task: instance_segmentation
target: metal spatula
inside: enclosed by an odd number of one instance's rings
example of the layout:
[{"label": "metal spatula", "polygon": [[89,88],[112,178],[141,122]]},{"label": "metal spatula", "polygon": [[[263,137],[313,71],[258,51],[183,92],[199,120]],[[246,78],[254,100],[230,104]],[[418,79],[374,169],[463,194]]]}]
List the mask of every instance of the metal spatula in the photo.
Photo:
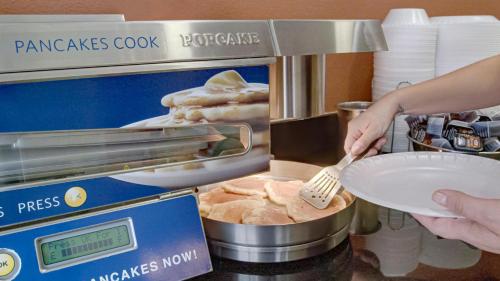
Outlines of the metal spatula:
[{"label": "metal spatula", "polygon": [[[361,157],[360,155],[354,157],[350,152],[335,165],[326,167],[325,167],[302,187],[300,191],[300,197],[316,208],[319,209],[324,209],[328,206],[335,196],[342,188],[342,186],[339,180],[340,172],[355,160]],[[365,156],[365,153],[361,154]]]}]

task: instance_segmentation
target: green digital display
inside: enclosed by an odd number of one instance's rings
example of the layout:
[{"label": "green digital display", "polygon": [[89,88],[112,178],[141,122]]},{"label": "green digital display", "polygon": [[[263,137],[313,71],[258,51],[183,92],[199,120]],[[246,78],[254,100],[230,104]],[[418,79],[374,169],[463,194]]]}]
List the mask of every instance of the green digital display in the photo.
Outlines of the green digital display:
[{"label": "green digital display", "polygon": [[41,241],[40,248],[43,264],[50,265],[70,260],[77,259],[98,253],[106,252],[106,254],[110,252],[110,250],[124,247],[132,244],[131,237],[127,225],[120,225],[107,228],[102,226],[97,229],[90,229],[84,233],[79,232],[72,236],[71,235],[61,239],[52,240],[47,242]]}]

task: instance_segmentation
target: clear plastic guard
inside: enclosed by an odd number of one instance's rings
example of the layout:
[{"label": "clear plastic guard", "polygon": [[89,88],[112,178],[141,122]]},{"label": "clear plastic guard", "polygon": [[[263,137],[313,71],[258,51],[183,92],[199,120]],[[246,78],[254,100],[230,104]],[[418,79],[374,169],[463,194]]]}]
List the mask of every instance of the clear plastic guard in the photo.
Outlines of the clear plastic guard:
[{"label": "clear plastic guard", "polygon": [[0,192],[21,188],[118,174],[185,164],[189,163],[240,156],[251,150],[252,130],[248,124],[204,124],[189,126],[141,128],[83,130],[15,133],[6,133],[0,134]]}]

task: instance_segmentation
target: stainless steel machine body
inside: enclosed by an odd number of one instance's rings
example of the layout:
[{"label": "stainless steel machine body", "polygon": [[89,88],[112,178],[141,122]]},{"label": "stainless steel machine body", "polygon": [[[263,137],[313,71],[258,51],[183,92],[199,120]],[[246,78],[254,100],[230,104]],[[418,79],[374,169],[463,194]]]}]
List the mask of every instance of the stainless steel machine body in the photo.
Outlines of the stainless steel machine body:
[{"label": "stainless steel machine body", "polygon": [[[269,134],[268,94],[269,65],[275,62],[272,36],[267,21],[190,21],[126,22],[115,20],[104,22],[83,21],[58,22],[43,18],[31,19],[45,22],[34,23],[25,18],[19,18],[13,23],[1,23],[0,64],[0,162],[0,262],[14,265],[10,271],[0,272],[0,280],[112,280],[118,275],[130,276],[132,268],[135,280],[183,280],[212,270],[208,248],[192,187],[267,170],[269,163],[269,138],[262,137],[257,145],[251,137],[258,133],[264,136]],[[214,121],[173,118],[172,104],[162,103],[163,99],[179,93],[202,92],[204,97],[224,87],[230,83],[229,101],[241,87],[251,88],[261,94],[258,105],[248,105],[261,111],[227,120],[212,114]],[[210,140],[231,140],[224,144],[205,141],[205,136],[186,139],[176,129],[179,125],[217,130],[214,123],[225,125],[241,123],[251,127],[252,135],[242,134],[240,130]],[[211,162],[204,154],[225,156]],[[244,105],[223,102],[224,106],[235,107]],[[139,275],[134,272],[142,263],[144,268]],[[248,146],[242,145],[242,136],[247,139]],[[214,112],[208,104],[204,111]]]},{"label": "stainless steel machine body", "polygon": [[[325,117],[325,61],[327,53],[367,52],[387,49],[379,21],[273,20],[270,23],[278,59],[276,90],[276,103],[271,105],[271,116],[274,128],[282,127],[284,133],[288,127],[309,127],[305,123],[315,122],[309,117]],[[349,228],[354,212],[354,203],[350,205],[340,212],[318,220],[296,224],[276,226],[265,226],[234,224],[216,221],[204,218],[204,224],[212,253],[225,258],[249,262],[281,262],[302,259],[323,253],[336,246],[348,236]],[[300,163],[283,161],[272,161],[269,175],[306,181],[321,169],[317,166]],[[306,151],[315,145],[308,146],[304,143],[295,143],[293,139],[285,134],[280,134],[273,130],[271,141],[276,160],[293,151],[300,155],[307,155]],[[324,130],[327,126],[316,128],[327,144],[325,147],[331,146],[338,136],[334,134],[331,139],[325,137]],[[321,150],[323,146],[317,146],[318,138],[315,138],[316,148]],[[293,149],[289,146],[294,144],[298,144]],[[325,155],[324,151],[318,153]]]},{"label": "stainless steel machine body", "polygon": [[277,102],[272,113],[272,118],[280,120],[308,118],[325,114],[325,74],[326,54],[368,52],[388,50],[379,21],[373,20],[272,20],[271,24],[276,43],[277,55],[283,57],[278,60],[278,81],[277,90],[279,94]]},{"label": "stainless steel machine body", "polygon": [[[276,57],[284,62],[284,79],[276,81],[277,94],[280,116],[296,120],[324,114],[324,61],[326,53],[370,51],[386,48],[379,21],[175,21],[123,22],[120,17],[110,18],[108,22],[94,22],[88,21],[60,22],[43,18],[21,19],[12,23],[0,20],[2,40],[0,44],[0,83],[4,97],[15,97],[7,103],[0,100],[0,106],[10,104],[10,108],[1,108],[0,115],[15,112],[20,117],[31,111],[38,118],[49,116],[48,120],[56,120],[54,128],[50,122],[29,123],[21,128],[15,118],[7,115],[0,129],[1,133],[46,131],[114,128],[126,126],[147,126],[148,122],[161,120],[167,112],[160,104],[161,96],[182,92],[188,88],[174,89],[177,84],[185,83],[189,89],[206,86],[208,80],[226,71],[243,72],[249,81],[237,81],[235,89],[248,83],[260,87],[270,79],[268,65],[276,63]],[[4,196],[0,208],[0,237],[18,251],[26,266],[19,273],[40,280],[60,280],[80,269],[87,274],[106,276],[101,267],[82,261],[77,268],[69,265],[42,275],[33,257],[35,249],[19,243],[22,232],[50,237],[62,231],[72,234],[75,227],[86,228],[92,223],[100,225],[122,214],[111,213],[105,217],[97,217],[98,210],[114,204],[132,204],[136,200],[153,195],[164,196],[166,189],[181,189],[237,177],[266,170],[269,164],[269,138],[260,142],[263,155],[251,155],[258,145],[254,141],[245,151],[246,155],[235,154],[233,159],[199,161],[203,166],[189,167],[177,182],[164,182],[173,179],[142,170],[141,164],[134,163],[132,174],[125,162],[120,164],[124,174],[108,173],[98,170],[89,174],[11,186],[7,183],[0,190]],[[244,261],[278,262],[300,259],[316,255],[334,247],[346,238],[354,209],[352,204],[339,213],[316,221],[294,225],[264,227],[222,223],[205,220],[205,233],[213,254]],[[164,231],[179,228],[174,239],[157,239],[162,246],[146,244],[148,240],[139,236],[136,255],[117,253],[98,256],[95,263],[108,266],[124,263],[139,263],[138,256],[153,258],[166,254],[149,250],[161,251],[196,242],[200,266],[172,272],[171,279],[181,279],[208,271],[211,264],[200,224],[191,196],[168,197],[171,201],[163,207],[171,214],[179,213],[185,203],[187,221],[179,227],[174,219],[164,222],[154,231],[155,239]],[[44,198],[64,198],[67,202],[53,201],[51,213],[35,212],[27,216],[14,216],[10,205],[34,195]],[[303,164],[276,162],[276,169],[271,168],[271,176],[308,179],[319,167],[304,169]],[[254,109],[235,123],[249,123],[253,133],[269,133],[269,114],[253,119]],[[126,101],[127,106],[115,109],[115,114],[103,111],[101,101],[119,85],[123,87],[106,105]],[[56,86],[42,93],[48,95],[40,104],[33,104],[24,87],[35,92],[44,82]],[[136,107],[137,103],[122,97],[136,97],[123,86],[130,82],[139,97],[150,98],[150,105],[157,105],[155,113],[151,112],[149,106]],[[65,99],[67,108],[58,111],[53,103],[63,95],[75,95]],[[136,280],[163,280],[164,275],[159,270],[155,275],[141,277]],[[70,223],[60,218],[77,213],[85,213],[85,219],[76,218]],[[84,107],[87,119],[72,118],[70,114]],[[190,226],[196,230],[186,243],[180,233],[189,233]],[[148,212],[149,207],[143,207],[134,214],[139,217]],[[177,167],[194,162],[190,159],[175,162]],[[142,225],[140,235],[153,235]],[[173,166],[162,163],[147,169]],[[308,171],[297,174],[294,165]],[[206,122],[231,123],[221,119]],[[69,110],[71,102],[77,103],[73,111]],[[164,88],[154,88],[168,80]],[[12,146],[14,142],[9,141],[0,145]],[[118,114],[124,107],[129,114]],[[229,169],[225,172],[220,171],[220,165]],[[246,156],[259,161],[247,161]],[[41,227],[39,221],[49,222]],[[94,92],[101,93],[87,99]],[[70,198],[75,191],[78,198]],[[121,83],[112,84],[114,78]]]}]

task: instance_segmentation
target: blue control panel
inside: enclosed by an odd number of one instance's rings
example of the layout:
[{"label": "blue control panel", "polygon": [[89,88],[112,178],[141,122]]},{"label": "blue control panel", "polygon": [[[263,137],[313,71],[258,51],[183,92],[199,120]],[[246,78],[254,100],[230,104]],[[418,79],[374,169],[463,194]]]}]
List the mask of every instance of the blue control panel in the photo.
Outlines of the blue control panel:
[{"label": "blue control panel", "polygon": [[[156,73],[126,74],[117,73],[111,76],[102,76],[73,79],[56,79],[48,81],[31,81],[20,83],[0,83],[0,133],[116,128],[147,120],[166,117],[170,112],[170,108],[164,106],[161,101],[166,95],[203,86],[211,78],[226,71],[233,71],[242,77],[246,82],[265,84],[269,83],[269,66],[263,66],[253,66],[160,72]],[[14,190],[0,193],[0,227],[12,225],[95,208],[163,193],[166,188],[153,185],[149,181],[139,182],[131,182],[109,177],[67,182],[20,190]],[[220,181],[232,176],[227,173],[221,173]],[[269,128],[267,118],[260,127]],[[203,173],[204,168],[200,167],[198,175]],[[259,167],[248,173],[263,170]],[[0,160],[0,176],[2,173],[2,164]],[[155,176],[152,172],[147,175]]]},{"label": "blue control panel", "polygon": [[37,225],[9,233],[0,233],[0,280],[73,281],[120,281],[124,280],[149,281],[182,280],[209,272],[212,268],[200,217],[194,195],[190,194],[167,199],[157,199],[87,215],[86,217],[78,217]]},{"label": "blue control panel", "polygon": [[[0,280],[33,281],[154,281],[183,280],[211,271],[211,262],[196,201],[193,195],[184,195],[170,199],[154,200],[142,205],[128,205],[111,211],[96,213],[95,209],[160,195],[174,187],[164,182],[177,172],[171,171],[148,171],[141,174],[140,180],[111,177],[104,177],[50,184],[31,188],[0,192],[0,229],[10,227],[10,232],[0,232]],[[117,128],[154,122],[157,126],[177,125],[178,117],[162,100],[169,95],[193,89],[211,90],[206,81],[219,81],[213,77],[226,77],[238,79],[235,84],[268,89],[269,69],[267,65],[172,70],[144,72],[144,67],[137,72],[97,75],[90,77],[78,77],[66,76],[44,80],[0,82],[0,133]],[[232,164],[225,161],[215,168],[201,164],[190,168],[186,180],[210,172],[212,177],[222,180],[238,176],[226,171]],[[269,134],[268,111],[261,111],[262,115],[244,121],[252,125],[253,133]],[[263,141],[259,145],[264,154],[268,153],[270,143]],[[264,168],[254,164],[245,173],[259,172]],[[77,212],[89,212],[84,218],[70,215]],[[182,121],[191,124],[203,123],[205,119]],[[268,104],[268,99],[256,102],[260,108]],[[162,185],[149,179],[162,176]],[[3,168],[0,160],[0,172],[9,172],[7,168]],[[35,226],[22,228],[22,223]],[[223,118],[212,122],[228,122]],[[62,220],[55,219],[63,216],[70,216]],[[35,224],[44,219],[46,224]]]}]

